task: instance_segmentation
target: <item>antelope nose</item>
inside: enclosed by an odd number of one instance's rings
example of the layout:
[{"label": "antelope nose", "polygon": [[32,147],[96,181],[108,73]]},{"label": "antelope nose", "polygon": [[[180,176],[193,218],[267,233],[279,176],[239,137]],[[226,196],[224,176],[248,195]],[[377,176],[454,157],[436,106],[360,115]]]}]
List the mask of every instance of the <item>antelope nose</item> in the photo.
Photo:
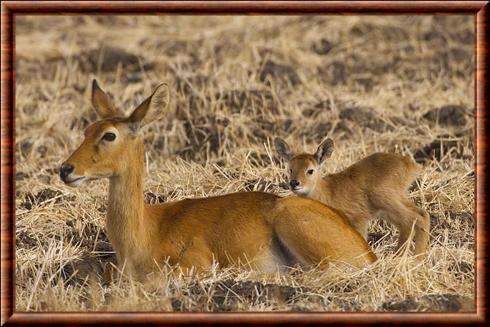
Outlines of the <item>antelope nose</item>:
[{"label": "antelope nose", "polygon": [[60,168],[60,178],[64,181],[66,181],[66,179],[74,170],[74,166],[70,164],[66,163],[63,163]]},{"label": "antelope nose", "polygon": [[296,180],[291,180],[290,183],[291,188],[293,189],[297,187],[298,185],[299,187],[300,182]]}]

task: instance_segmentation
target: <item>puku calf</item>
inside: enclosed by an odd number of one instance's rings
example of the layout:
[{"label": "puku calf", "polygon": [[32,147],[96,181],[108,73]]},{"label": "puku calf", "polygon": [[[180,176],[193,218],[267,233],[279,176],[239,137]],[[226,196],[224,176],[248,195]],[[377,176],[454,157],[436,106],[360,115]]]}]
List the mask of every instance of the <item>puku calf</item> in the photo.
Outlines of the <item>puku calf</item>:
[{"label": "puku calf", "polygon": [[302,197],[314,199],[342,211],[347,217],[352,226],[366,239],[368,222],[381,211],[387,213],[387,219],[397,227],[400,233],[397,250],[409,240],[414,225],[415,254],[425,253],[429,240],[430,219],[426,211],[417,207],[407,196],[407,190],[413,181],[418,169],[417,165],[411,158],[395,154],[385,153],[375,153],[357,162],[340,172],[333,174],[322,176],[321,168],[326,159],[330,157],[333,151],[333,141],[329,138],[323,141],[314,154],[304,153],[292,155],[287,142],[277,137],[275,143],[276,150],[280,156],[289,162],[289,184],[292,191]]}]

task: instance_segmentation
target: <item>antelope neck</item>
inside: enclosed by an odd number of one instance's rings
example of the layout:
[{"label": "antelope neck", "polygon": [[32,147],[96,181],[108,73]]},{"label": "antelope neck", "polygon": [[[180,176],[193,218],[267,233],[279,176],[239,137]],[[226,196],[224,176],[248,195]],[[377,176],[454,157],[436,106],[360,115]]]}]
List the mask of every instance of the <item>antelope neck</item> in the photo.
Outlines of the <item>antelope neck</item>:
[{"label": "antelope neck", "polygon": [[143,190],[144,178],[144,159],[143,155],[144,151],[142,143],[138,139],[137,143],[129,147],[126,151],[127,156],[122,166],[125,168],[115,176],[110,178],[107,218],[107,228],[110,240],[119,259],[122,263],[139,245],[138,240],[145,239],[143,234],[146,234],[144,226],[145,210]]},{"label": "antelope neck", "polygon": [[318,178],[313,189],[310,192],[311,196],[310,197],[315,200],[322,202],[328,202],[330,195],[331,189],[329,186],[329,182],[327,178]]}]

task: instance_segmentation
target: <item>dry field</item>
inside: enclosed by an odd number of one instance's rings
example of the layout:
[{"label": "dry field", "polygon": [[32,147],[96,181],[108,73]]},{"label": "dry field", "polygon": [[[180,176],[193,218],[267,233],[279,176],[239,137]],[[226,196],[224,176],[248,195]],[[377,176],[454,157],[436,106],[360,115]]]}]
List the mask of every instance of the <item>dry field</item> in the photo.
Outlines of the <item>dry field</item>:
[{"label": "dry field", "polygon": [[[474,207],[474,32],[472,16],[328,17],[163,17],[46,16],[16,18],[16,311],[77,311],[82,310],[143,311],[456,311],[473,309],[475,272]],[[335,151],[325,166],[325,172],[335,172],[376,151],[397,152],[413,156],[421,166],[421,173],[410,189],[410,198],[431,214],[431,250],[422,262],[407,255],[393,256],[398,231],[378,218],[370,226],[369,240],[380,261],[362,270],[334,267],[327,270],[294,268],[288,274],[266,275],[239,269],[215,268],[197,277],[175,278],[164,266],[159,287],[150,289],[121,276],[110,282],[94,277],[103,274],[116,259],[104,229],[108,181],[96,181],[76,189],[65,186],[58,177],[58,166],[82,140],[84,128],[96,118],[89,101],[91,80],[95,77],[113,96],[116,104],[129,111],[160,82],[170,83],[172,104],[164,120],[152,123],[144,132],[146,147],[146,197],[149,202],[167,201],[244,191],[261,190],[286,196],[291,194],[285,184],[286,167],[271,146],[274,136],[281,136],[297,149],[313,150],[326,135],[335,140]]]}]

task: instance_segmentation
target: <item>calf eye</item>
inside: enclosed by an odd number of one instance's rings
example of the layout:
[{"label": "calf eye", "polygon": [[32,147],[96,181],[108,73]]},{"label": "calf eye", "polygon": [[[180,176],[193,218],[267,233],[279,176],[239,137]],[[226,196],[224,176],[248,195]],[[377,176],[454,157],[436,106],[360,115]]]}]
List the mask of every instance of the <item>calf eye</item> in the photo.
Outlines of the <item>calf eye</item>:
[{"label": "calf eye", "polygon": [[114,141],[116,137],[116,135],[115,134],[111,132],[108,132],[104,134],[102,139],[106,141]]},{"label": "calf eye", "polygon": [[308,169],[307,172],[308,175],[312,175],[314,173],[314,169]]}]

